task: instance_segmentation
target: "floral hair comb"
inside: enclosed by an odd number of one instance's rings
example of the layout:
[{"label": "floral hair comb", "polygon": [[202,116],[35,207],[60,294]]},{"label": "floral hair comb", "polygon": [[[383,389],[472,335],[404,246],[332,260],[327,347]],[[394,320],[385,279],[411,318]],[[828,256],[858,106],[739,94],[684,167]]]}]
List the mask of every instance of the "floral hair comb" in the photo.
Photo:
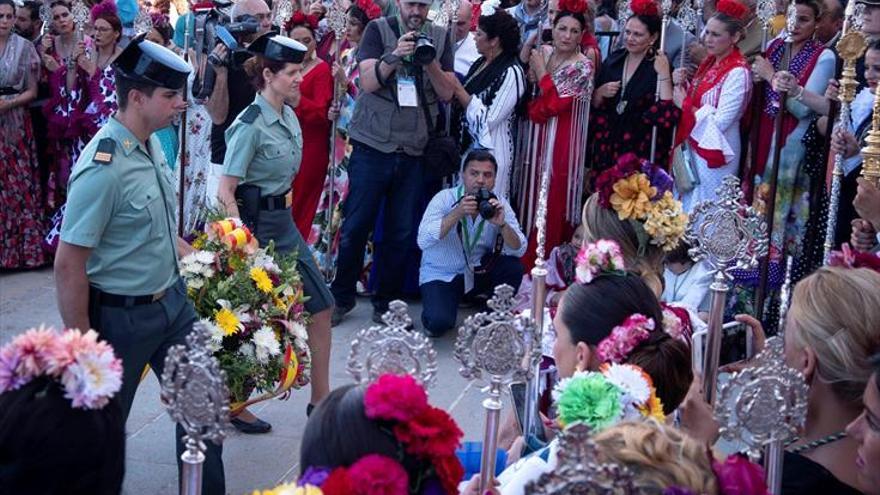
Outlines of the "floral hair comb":
[{"label": "floral hair comb", "polygon": [[11,342],[0,348],[0,394],[17,389],[42,376],[47,376],[61,383],[65,391],[65,397],[71,399],[72,407],[83,409],[102,409],[122,386],[122,363],[114,354],[112,347],[106,342],[98,341],[98,334],[92,330],[83,333],[75,329],[59,332],[52,328],[39,327],[16,336]]},{"label": "floral hair comb", "polygon": [[369,20],[375,19],[381,15],[381,8],[377,5],[371,0],[357,0],[355,4],[357,8],[363,11]]},{"label": "floral hair comb", "polygon": [[832,266],[852,268],[867,268],[880,273],[880,258],[875,254],[856,251],[852,250],[848,243],[841,244],[841,251],[831,251],[828,265]]},{"label": "floral hair comb", "polygon": [[621,249],[615,241],[609,240],[601,239],[594,243],[584,243],[576,258],[576,282],[583,284],[589,284],[600,275],[603,273],[607,273],[619,275],[625,275],[626,271]]},{"label": "floral hair comb", "polygon": [[614,327],[610,335],[601,341],[596,348],[599,359],[603,362],[620,363],[624,362],[628,355],[640,344],[649,338],[651,333],[657,328],[653,319],[639,313],[635,313],[626,318],[622,324]]}]

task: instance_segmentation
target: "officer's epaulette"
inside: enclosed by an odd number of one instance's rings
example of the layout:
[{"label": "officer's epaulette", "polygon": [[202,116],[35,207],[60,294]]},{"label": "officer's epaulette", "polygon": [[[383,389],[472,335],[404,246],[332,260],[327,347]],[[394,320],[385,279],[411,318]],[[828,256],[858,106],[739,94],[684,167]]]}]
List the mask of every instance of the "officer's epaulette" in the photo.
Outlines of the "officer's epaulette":
[{"label": "officer's epaulette", "polygon": [[116,145],[116,141],[111,138],[102,138],[99,142],[93,159],[95,162],[107,165],[112,162],[114,156]]},{"label": "officer's epaulette", "polygon": [[248,124],[252,124],[260,114],[261,112],[260,106],[256,104],[251,104],[243,113],[240,118],[241,121]]}]

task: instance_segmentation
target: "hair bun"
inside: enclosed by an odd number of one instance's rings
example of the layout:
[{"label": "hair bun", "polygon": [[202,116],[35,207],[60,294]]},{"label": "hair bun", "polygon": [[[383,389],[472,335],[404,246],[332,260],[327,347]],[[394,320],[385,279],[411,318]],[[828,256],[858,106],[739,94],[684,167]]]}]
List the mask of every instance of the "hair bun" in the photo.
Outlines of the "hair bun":
[{"label": "hair bun", "polygon": [[631,8],[634,14],[641,16],[659,17],[659,5],[653,0],[632,0],[631,4]]},{"label": "hair bun", "polygon": [[744,20],[748,13],[748,9],[746,6],[735,0],[719,0],[716,5],[716,11],[726,15],[730,17],[741,21]]}]

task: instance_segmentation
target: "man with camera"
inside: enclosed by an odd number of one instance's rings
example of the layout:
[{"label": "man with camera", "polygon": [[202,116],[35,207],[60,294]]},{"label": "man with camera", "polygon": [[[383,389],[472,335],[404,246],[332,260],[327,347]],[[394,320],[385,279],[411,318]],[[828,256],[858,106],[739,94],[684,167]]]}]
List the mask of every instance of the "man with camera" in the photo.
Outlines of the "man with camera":
[{"label": "man with camera", "polygon": [[377,18],[367,25],[357,53],[360,75],[360,93],[349,125],[349,134],[353,149],[348,166],[350,185],[348,196],[344,204],[337,272],[332,291],[337,304],[333,319],[335,325],[355,306],[356,283],[362,270],[364,251],[367,238],[375,223],[378,210],[384,199],[383,244],[377,262],[381,268],[373,301],[375,321],[385,312],[391,300],[399,297],[405,273],[400,267],[402,254],[409,248],[415,228],[413,217],[423,190],[424,154],[438,114],[438,100],[448,100],[452,97],[453,49],[444,28],[426,21],[431,0],[399,0],[398,16]]},{"label": "man with camera", "polygon": [[491,192],[494,187],[497,163],[492,154],[485,150],[473,150],[466,156],[462,177],[462,185],[440,191],[430,202],[419,226],[418,243],[423,252],[419,280],[423,303],[422,320],[425,333],[432,337],[438,337],[456,324],[458,304],[464,295],[490,294],[498,284],[508,284],[518,290],[524,270],[519,258],[526,252],[527,242],[510,205],[502,198],[498,198]]},{"label": "man with camera", "polygon": [[[209,91],[210,96],[204,104],[212,121],[211,134],[211,169],[207,183],[207,200],[209,204],[216,205],[219,180],[223,172],[223,164],[226,151],[225,132],[239,114],[254,100],[256,93],[243,68],[243,59],[250,56],[242,49],[249,43],[272,28],[270,9],[264,0],[243,0],[234,4],[231,11],[231,22],[226,30],[235,36],[235,42],[241,47],[237,52],[230,51],[220,36],[208,59],[210,65],[206,70],[206,74],[213,73],[213,89]],[[207,75],[204,80],[210,82],[211,76]]]}]

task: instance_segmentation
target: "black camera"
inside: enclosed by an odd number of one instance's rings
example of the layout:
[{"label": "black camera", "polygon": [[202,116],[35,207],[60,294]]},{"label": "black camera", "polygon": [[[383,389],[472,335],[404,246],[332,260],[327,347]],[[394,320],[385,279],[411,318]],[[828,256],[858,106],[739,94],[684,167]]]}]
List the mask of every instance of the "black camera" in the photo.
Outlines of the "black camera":
[{"label": "black camera", "polygon": [[489,201],[492,199],[497,199],[497,196],[492,192],[485,188],[479,188],[474,195],[474,197],[478,204],[478,210],[482,218],[490,221],[496,214],[496,208]]},{"label": "black camera", "polygon": [[436,49],[433,43],[433,39],[424,34],[418,34],[415,38],[415,49],[412,58],[414,64],[422,66],[430,64],[434,59],[436,55]]}]

